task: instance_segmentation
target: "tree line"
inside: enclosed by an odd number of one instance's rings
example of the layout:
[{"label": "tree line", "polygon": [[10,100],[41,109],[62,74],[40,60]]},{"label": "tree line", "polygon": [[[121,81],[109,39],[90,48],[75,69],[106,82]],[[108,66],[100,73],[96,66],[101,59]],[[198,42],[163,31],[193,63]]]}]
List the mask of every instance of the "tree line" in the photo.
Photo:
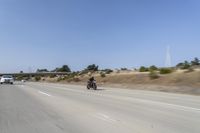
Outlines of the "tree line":
[{"label": "tree line", "polygon": [[[192,72],[194,68],[200,67],[200,61],[197,57],[190,61],[186,61],[178,63],[177,65],[173,67],[167,68],[164,67],[160,68],[154,65],[153,65],[149,67],[142,66],[138,69],[134,69],[137,71],[142,72],[149,72],[149,77],[152,79],[156,79],[160,77],[160,74],[168,74],[173,72],[177,69],[187,69],[186,73],[187,72]],[[87,74],[90,72],[97,72],[97,70],[102,78],[106,77],[106,75],[111,73],[114,71],[111,69],[99,69],[99,66],[94,64],[90,64],[92,65],[89,65],[84,69],[80,71],[72,72],[72,71],[68,65],[64,65],[60,67],[55,68],[54,70],[42,69],[37,69],[36,73],[55,72],[68,72],[69,74],[65,76],[65,78],[70,79],[74,79],[78,75],[82,75]],[[41,80],[41,76],[36,76],[35,79],[37,81]],[[130,69],[124,68],[119,69],[122,71],[127,71]],[[53,78],[57,75],[51,75],[50,78]],[[19,77],[19,79],[24,79],[24,77],[22,76]],[[20,71],[20,73],[23,73],[23,71]],[[61,80],[61,79],[62,78],[58,79]],[[27,79],[29,78],[28,76]]]},{"label": "tree line", "polygon": [[[180,69],[188,69],[195,66],[200,66],[200,62],[199,58],[195,57],[197,58],[195,58],[191,61],[186,61],[178,63],[175,67],[171,67],[173,68]],[[49,71],[48,69],[37,69],[37,71],[35,71],[39,73],[46,72],[72,72],[69,66],[67,65],[63,65],[62,67],[58,67],[53,70]],[[158,68],[157,66],[153,65],[149,67],[142,66],[139,68],[139,72],[146,72],[157,71],[161,69],[164,69],[162,68]],[[84,70],[80,71],[81,72],[83,73],[99,71],[99,66],[94,64],[90,64],[92,65],[88,65]],[[104,69],[100,71],[102,71],[108,73],[112,72],[112,70],[110,69]],[[121,70],[129,70],[126,68],[121,68]]]},{"label": "tree line", "polygon": [[[36,73],[37,71],[37,73],[48,72],[72,72],[69,66],[67,65],[63,65],[62,67],[58,67],[53,70],[49,71],[48,69],[37,69]],[[99,69],[99,67],[97,65],[93,64],[88,66],[87,65],[87,69],[86,67],[83,71],[87,72],[90,71],[98,71]]]},{"label": "tree line", "polygon": [[48,72],[71,72],[71,70],[68,65],[63,65],[62,67],[58,67],[53,70],[49,71],[48,69],[37,69],[36,73],[37,71],[37,73]]}]

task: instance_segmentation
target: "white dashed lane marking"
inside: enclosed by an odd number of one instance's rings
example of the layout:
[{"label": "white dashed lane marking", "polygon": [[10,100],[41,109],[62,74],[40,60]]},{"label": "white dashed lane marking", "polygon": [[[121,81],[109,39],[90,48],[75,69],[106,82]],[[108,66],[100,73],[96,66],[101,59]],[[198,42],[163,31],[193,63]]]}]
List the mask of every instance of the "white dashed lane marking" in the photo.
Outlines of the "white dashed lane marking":
[{"label": "white dashed lane marking", "polygon": [[50,97],[51,95],[41,91],[38,91],[38,93],[45,95]]}]

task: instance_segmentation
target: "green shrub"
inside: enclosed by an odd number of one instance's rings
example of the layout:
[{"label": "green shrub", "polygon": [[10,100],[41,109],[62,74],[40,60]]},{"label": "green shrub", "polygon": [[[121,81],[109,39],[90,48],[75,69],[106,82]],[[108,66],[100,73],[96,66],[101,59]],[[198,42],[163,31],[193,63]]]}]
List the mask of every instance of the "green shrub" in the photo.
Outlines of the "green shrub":
[{"label": "green shrub", "polygon": [[63,78],[59,77],[57,80],[57,82],[59,82],[63,80]]},{"label": "green shrub", "polygon": [[55,75],[50,75],[50,78],[55,78],[57,76]]},{"label": "green shrub", "polygon": [[93,72],[98,71],[98,66],[94,64],[90,65],[84,70],[93,71],[95,71]]},{"label": "green shrub", "polygon": [[180,63],[176,65],[177,68],[184,69],[188,69],[192,66],[191,65],[188,61],[183,62],[185,63]]},{"label": "green shrub", "polygon": [[52,71],[55,72],[71,72],[71,70],[68,65],[64,65],[60,68],[56,68],[55,70]]},{"label": "green shrub", "polygon": [[127,71],[129,69],[125,68],[121,68],[122,71]]},{"label": "green shrub", "polygon": [[160,70],[160,74],[168,74],[173,72],[174,71],[170,68],[161,68]]},{"label": "green shrub", "polygon": [[105,72],[105,74],[109,74],[113,72],[113,70],[109,69],[105,69],[101,71]]},{"label": "green shrub", "polygon": [[40,76],[36,76],[35,79],[35,81],[40,81],[41,79],[41,77]]},{"label": "green shrub", "polygon": [[47,69],[37,69],[36,73],[37,72],[38,73],[49,72]]},{"label": "green shrub", "polygon": [[184,65],[180,68],[183,69],[189,69],[191,66],[189,62],[187,61],[186,61],[182,64]]},{"label": "green shrub", "polygon": [[143,66],[141,66],[139,70],[141,72],[148,72],[149,70],[149,69]]},{"label": "green shrub", "polygon": [[155,71],[159,69],[154,65],[153,65],[149,67],[149,71]]},{"label": "green shrub", "polygon": [[181,69],[189,69],[190,67],[190,65],[186,65],[188,64],[184,65]]},{"label": "green shrub", "polygon": [[150,71],[149,75],[150,79],[158,79],[159,77],[158,73],[154,71]]},{"label": "green shrub", "polygon": [[100,75],[102,78],[106,77],[106,74],[103,72],[101,72]]},{"label": "green shrub", "polygon": [[196,56],[196,59],[195,57],[193,61],[191,61],[191,65],[193,66],[197,66],[200,65],[200,61]]}]

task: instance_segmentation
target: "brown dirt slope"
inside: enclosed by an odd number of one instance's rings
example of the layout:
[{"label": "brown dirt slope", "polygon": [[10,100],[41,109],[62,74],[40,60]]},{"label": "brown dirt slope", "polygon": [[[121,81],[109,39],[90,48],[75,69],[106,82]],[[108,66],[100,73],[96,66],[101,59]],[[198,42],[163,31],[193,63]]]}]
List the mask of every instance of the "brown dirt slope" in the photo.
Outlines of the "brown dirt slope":
[{"label": "brown dirt slope", "polygon": [[[170,74],[162,75],[158,75],[161,76],[157,79],[150,79],[149,74],[150,73],[136,73],[132,72],[122,73],[115,73],[107,74],[106,77],[101,77],[99,73],[92,74],[96,79],[99,85],[102,86],[118,87],[123,88],[137,89],[150,90],[162,91],[167,92],[171,92],[184,93],[191,94],[200,95],[200,73],[199,71],[196,71],[192,72],[174,72]],[[73,81],[72,79],[68,80],[60,81],[62,83],[72,83],[85,84],[90,76],[86,74],[87,75],[77,76],[75,77]]]}]

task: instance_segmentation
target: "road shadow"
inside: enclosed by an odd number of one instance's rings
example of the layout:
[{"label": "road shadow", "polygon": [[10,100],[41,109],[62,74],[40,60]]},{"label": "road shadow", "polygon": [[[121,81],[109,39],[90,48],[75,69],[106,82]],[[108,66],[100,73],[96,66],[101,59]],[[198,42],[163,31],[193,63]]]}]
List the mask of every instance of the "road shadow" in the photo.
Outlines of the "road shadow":
[{"label": "road shadow", "polygon": [[99,88],[95,90],[93,89],[89,89],[87,90],[99,91],[105,91],[106,89]]},{"label": "road shadow", "polygon": [[107,89],[102,89],[100,88],[95,91],[105,91]]}]

